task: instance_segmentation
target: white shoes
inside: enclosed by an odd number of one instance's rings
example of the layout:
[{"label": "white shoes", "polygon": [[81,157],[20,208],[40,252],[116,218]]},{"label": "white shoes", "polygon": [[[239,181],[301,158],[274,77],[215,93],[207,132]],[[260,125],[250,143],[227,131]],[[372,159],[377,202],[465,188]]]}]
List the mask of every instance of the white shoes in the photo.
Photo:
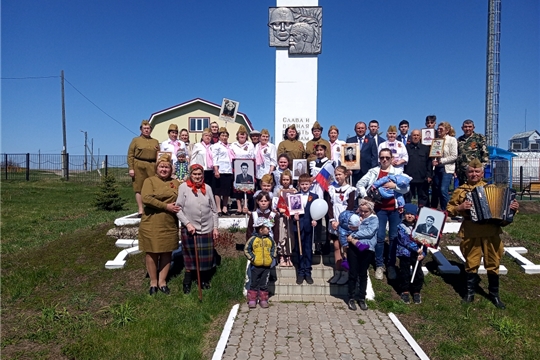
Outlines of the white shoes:
[{"label": "white shoes", "polygon": [[375,273],[375,278],[379,280],[381,280],[383,279],[384,271],[382,267],[377,267]]}]

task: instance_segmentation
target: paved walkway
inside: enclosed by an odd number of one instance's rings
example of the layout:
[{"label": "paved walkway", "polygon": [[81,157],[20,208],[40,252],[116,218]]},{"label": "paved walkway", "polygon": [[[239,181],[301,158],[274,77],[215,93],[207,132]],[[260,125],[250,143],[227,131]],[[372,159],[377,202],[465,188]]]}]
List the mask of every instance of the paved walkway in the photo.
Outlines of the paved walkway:
[{"label": "paved walkway", "polygon": [[223,358],[224,360],[259,359],[265,360],[270,359],[282,360],[289,359],[397,359],[420,359],[390,319],[388,315],[374,310],[363,311],[359,309],[355,312],[349,310],[344,302],[295,303],[273,301],[268,309],[257,308],[250,311],[245,303],[241,305],[234,323]]}]

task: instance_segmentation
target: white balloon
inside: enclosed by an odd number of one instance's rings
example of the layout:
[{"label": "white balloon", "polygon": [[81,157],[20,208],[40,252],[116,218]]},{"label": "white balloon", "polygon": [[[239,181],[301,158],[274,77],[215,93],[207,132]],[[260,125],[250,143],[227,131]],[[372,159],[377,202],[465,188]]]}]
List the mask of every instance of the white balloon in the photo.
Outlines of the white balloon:
[{"label": "white balloon", "polygon": [[316,221],[322,219],[326,214],[328,210],[328,206],[327,202],[322,199],[317,199],[312,202],[312,203],[310,207],[310,213],[312,220]]}]

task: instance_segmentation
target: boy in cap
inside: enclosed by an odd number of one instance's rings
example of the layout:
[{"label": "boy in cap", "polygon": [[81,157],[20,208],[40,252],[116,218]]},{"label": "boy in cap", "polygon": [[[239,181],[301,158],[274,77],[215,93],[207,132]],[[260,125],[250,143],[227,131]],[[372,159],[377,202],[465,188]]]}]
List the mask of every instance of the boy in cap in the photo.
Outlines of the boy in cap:
[{"label": "boy in cap", "polygon": [[247,295],[248,305],[250,309],[255,308],[258,300],[259,304],[262,308],[268,308],[268,283],[271,267],[274,262],[277,255],[277,248],[274,240],[270,235],[270,229],[274,226],[269,219],[259,217],[253,226],[256,231],[246,244],[244,250],[245,255],[251,263],[250,268],[251,275],[250,288]]},{"label": "boy in cap", "polygon": [[[402,223],[398,225],[398,240],[396,254],[399,259],[400,263],[399,289],[401,298],[404,303],[410,304],[410,294],[412,293],[414,304],[421,304],[421,297],[420,292],[425,278],[421,269],[422,265],[422,261],[426,255],[425,248],[420,244],[414,241],[411,236],[417,219],[416,217],[418,210],[417,205],[409,203],[404,206]],[[419,261],[417,270],[413,281],[411,283],[411,266],[415,266]]]},{"label": "boy in cap", "polygon": [[[484,171],[482,163],[477,159],[473,159],[469,164],[467,170],[467,182],[456,189],[453,193],[447,207],[448,216],[463,216],[464,220],[457,235],[462,238],[460,249],[465,259],[465,268],[467,279],[467,292],[462,302],[469,303],[474,301],[475,289],[480,279],[477,273],[483,255],[485,268],[487,272],[489,296],[494,305],[500,309],[505,309],[505,305],[499,298],[499,271],[500,259],[504,253],[504,246],[500,237],[502,232],[501,226],[491,223],[477,223],[472,221],[470,211],[473,203],[467,199],[467,194],[472,191],[475,187],[488,185],[483,181]],[[509,208],[514,211],[518,210],[520,204],[514,199]]]}]

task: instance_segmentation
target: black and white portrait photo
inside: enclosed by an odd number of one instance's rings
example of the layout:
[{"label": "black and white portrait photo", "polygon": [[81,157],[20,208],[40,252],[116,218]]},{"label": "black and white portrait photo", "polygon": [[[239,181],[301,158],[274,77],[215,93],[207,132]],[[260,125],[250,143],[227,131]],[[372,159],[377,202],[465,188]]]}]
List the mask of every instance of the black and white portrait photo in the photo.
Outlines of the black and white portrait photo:
[{"label": "black and white portrait photo", "polygon": [[224,98],[222,102],[222,104],[220,112],[220,119],[233,122],[235,121],[238,110],[239,104],[239,102],[225,98]]},{"label": "black and white portrait photo", "polygon": [[293,159],[293,180],[298,180],[300,175],[304,174],[305,173],[309,173],[306,159]]},{"label": "black and white portrait photo", "polygon": [[253,191],[255,187],[255,181],[254,183],[255,175],[255,164],[253,159],[233,159],[234,181],[234,189],[240,191],[248,192],[249,191]]},{"label": "black and white portrait photo", "polygon": [[302,202],[302,195],[300,194],[290,194],[287,198],[288,206],[290,214],[291,215],[300,214],[298,215],[304,214],[304,208]]},{"label": "black and white portrait photo", "polygon": [[352,170],[356,170],[360,169],[360,146],[356,143],[347,143],[341,145],[342,149],[341,154],[341,164],[345,166],[348,169]]},{"label": "black and white portrait photo", "polygon": [[446,213],[426,207],[422,207],[419,213],[417,222],[412,234],[413,239],[418,242],[433,248],[437,248],[446,219]]},{"label": "black and white portrait photo", "polygon": [[435,137],[435,129],[433,129],[425,128],[421,130],[421,142],[423,145],[427,145],[430,146]]}]

